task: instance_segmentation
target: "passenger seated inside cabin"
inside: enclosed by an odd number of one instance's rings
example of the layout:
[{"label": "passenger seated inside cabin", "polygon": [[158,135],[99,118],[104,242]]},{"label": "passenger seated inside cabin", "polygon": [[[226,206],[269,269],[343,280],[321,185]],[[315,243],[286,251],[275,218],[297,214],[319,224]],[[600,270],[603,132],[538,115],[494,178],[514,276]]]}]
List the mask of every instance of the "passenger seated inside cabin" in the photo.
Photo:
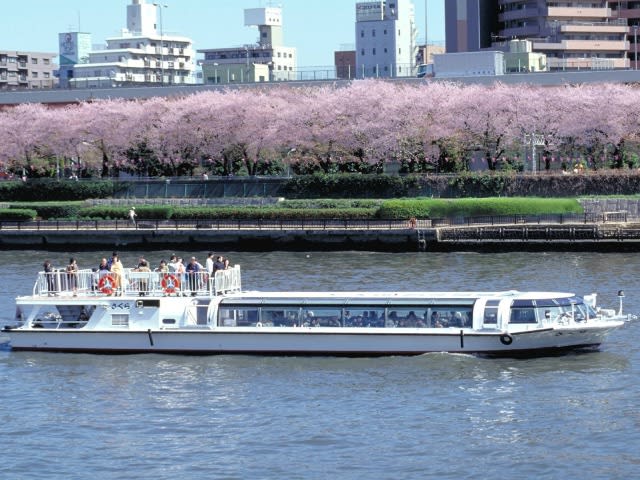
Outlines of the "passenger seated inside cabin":
[{"label": "passenger seated inside cabin", "polygon": [[438,311],[433,311],[431,315],[430,326],[434,328],[443,328],[444,324],[441,319]]},{"label": "passenger seated inside cabin", "polygon": [[418,320],[418,318],[415,313],[414,311],[410,311],[406,318],[406,322],[408,327],[415,327]]}]

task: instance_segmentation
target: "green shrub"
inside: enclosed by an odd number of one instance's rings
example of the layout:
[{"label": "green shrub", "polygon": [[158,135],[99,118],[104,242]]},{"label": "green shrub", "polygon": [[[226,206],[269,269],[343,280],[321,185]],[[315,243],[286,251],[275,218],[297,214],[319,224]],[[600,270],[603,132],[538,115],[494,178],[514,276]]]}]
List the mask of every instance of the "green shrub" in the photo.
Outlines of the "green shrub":
[{"label": "green shrub", "polygon": [[0,209],[0,221],[30,221],[35,220],[37,214],[36,210],[28,209]]}]

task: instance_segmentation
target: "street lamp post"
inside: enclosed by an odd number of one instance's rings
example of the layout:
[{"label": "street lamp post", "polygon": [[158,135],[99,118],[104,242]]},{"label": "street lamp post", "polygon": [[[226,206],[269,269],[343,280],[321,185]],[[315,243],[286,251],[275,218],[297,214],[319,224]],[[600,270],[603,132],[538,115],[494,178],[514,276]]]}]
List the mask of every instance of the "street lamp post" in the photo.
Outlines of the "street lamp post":
[{"label": "street lamp post", "polygon": [[161,86],[165,85],[164,84],[164,52],[163,29],[163,8],[168,8],[168,5],[159,3],[153,3],[154,7],[159,8],[160,16],[159,14],[160,26],[160,40],[161,46],[160,44],[161,52]]},{"label": "street lamp post", "polygon": [[[544,135],[532,133],[530,134],[524,134],[524,144],[531,147],[532,172],[535,174],[537,170],[536,159],[536,146],[545,146],[545,140]],[[526,160],[526,154],[525,157]]]},{"label": "street lamp post", "polygon": [[633,26],[634,36],[634,57],[635,55],[634,64],[634,69],[637,70],[638,68],[638,49],[637,36],[638,26],[637,24]]}]

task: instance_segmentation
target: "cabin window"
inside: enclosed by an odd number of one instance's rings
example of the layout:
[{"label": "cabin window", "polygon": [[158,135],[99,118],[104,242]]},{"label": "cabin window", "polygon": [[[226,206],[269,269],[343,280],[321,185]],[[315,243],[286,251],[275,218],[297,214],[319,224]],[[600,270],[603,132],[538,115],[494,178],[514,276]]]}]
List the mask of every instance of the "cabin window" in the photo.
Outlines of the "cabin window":
[{"label": "cabin window", "polygon": [[351,307],[343,309],[343,325],[349,327],[356,327],[360,326],[365,327],[385,327],[385,312],[384,308],[378,308]]},{"label": "cabin window", "polygon": [[473,315],[471,306],[437,306],[425,308],[423,317],[427,327],[436,328],[445,328],[449,327],[462,328],[460,327],[468,328],[472,326],[472,321]]},{"label": "cabin window", "polygon": [[516,300],[512,301],[509,323],[514,324],[534,324],[538,323],[536,316],[536,301],[532,300]]},{"label": "cabin window", "polygon": [[255,326],[258,322],[259,315],[258,314],[259,311],[257,307],[221,307],[219,310],[219,315],[218,326]]},{"label": "cabin window", "polygon": [[492,326],[497,325],[498,308],[500,301],[498,300],[488,300],[486,303],[484,312],[483,323],[485,325]]},{"label": "cabin window", "polygon": [[263,326],[285,326],[296,327],[301,325],[300,320],[300,309],[296,307],[278,306],[279,307],[274,306],[272,307],[268,307],[262,308],[261,315],[261,321]]},{"label": "cabin window", "polygon": [[341,319],[342,313],[342,309],[338,307],[314,306],[306,306],[302,310],[302,325],[307,326],[338,327],[342,326]]}]

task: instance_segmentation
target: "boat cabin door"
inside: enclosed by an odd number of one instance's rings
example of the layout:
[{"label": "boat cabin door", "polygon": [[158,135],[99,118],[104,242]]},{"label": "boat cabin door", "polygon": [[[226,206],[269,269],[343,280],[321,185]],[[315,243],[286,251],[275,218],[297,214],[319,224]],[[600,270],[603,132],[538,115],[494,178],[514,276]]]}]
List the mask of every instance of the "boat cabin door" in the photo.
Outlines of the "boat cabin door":
[{"label": "boat cabin door", "polygon": [[208,309],[210,301],[207,299],[199,299],[192,302],[187,308],[187,312],[186,312],[188,325],[208,325]]}]

